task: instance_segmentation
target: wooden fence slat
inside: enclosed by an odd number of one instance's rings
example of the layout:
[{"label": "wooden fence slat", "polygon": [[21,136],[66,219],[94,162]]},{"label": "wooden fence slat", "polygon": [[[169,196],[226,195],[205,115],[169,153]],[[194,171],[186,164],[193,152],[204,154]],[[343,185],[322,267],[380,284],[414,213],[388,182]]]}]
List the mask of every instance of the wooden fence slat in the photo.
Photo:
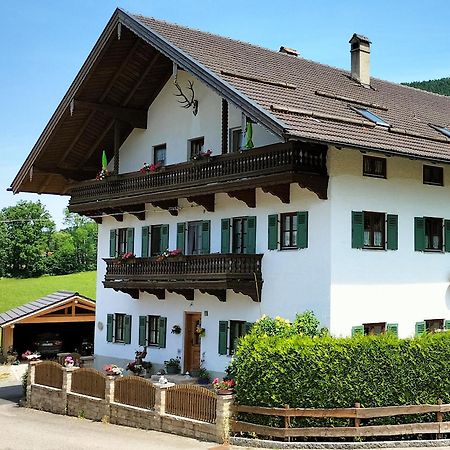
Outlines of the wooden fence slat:
[{"label": "wooden fence slat", "polygon": [[156,389],[151,381],[143,378],[132,375],[116,379],[114,391],[114,400],[115,402],[138,407],[148,409],[153,409],[155,405],[155,399]]},{"label": "wooden fence slat", "polygon": [[35,365],[35,383],[38,384],[56,388],[58,389],[62,389],[63,381],[63,369],[61,365],[55,362],[51,361],[43,361]]},{"label": "wooden fence slat", "polygon": [[73,372],[72,377],[72,381],[71,392],[98,398],[105,399],[106,382],[107,378],[102,372],[92,368],[80,368]]},{"label": "wooden fence slat", "polygon": [[177,385],[166,389],[166,413],[178,416],[185,417],[205,422],[215,423],[216,419],[216,413],[217,399],[215,393],[203,387],[192,385]]},{"label": "wooden fence slat", "polygon": [[366,426],[364,427],[317,427],[293,428],[277,428],[240,421],[231,421],[232,432],[248,432],[266,436],[279,437],[359,437],[390,436],[410,434],[426,434],[444,432],[450,428],[450,422],[436,423],[419,423],[395,425]]}]

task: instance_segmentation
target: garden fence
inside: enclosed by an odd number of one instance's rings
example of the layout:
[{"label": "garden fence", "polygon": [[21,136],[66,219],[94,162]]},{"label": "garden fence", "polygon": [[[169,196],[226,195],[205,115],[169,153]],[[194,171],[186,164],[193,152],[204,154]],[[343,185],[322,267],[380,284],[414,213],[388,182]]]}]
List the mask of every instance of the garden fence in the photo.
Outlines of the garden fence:
[{"label": "garden fence", "polygon": [[114,390],[114,401],[118,403],[134,406],[147,409],[153,409],[155,406],[155,399],[156,389],[151,381],[146,379],[135,376],[127,376],[122,378],[116,379]]},{"label": "garden fence", "polygon": [[95,369],[89,368],[80,368],[73,372],[72,377],[72,382],[71,391],[75,393],[98,398],[105,399],[106,379],[107,381],[107,376]]},{"label": "garden fence", "polygon": [[36,365],[35,378],[35,383],[38,384],[55,388],[62,389],[63,381],[63,369],[61,365],[55,362],[51,361],[43,361]]}]

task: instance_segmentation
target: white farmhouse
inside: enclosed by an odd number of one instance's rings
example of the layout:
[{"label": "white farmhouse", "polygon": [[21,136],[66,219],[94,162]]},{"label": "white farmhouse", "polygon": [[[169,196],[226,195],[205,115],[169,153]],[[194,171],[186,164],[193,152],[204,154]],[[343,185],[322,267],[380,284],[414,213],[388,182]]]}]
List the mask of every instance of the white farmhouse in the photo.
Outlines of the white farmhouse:
[{"label": "white farmhouse", "polygon": [[[237,341],[262,314],[293,319],[296,313],[311,309],[334,336],[391,331],[403,337],[449,326],[450,306],[450,99],[370,77],[370,42],[366,37],[354,34],[351,40],[351,73],[300,58],[294,50],[282,47],[279,52],[140,16],[135,16],[117,9],[12,184],[12,191],[70,194],[70,210],[95,218],[99,225],[96,325],[95,346],[97,364],[129,361],[140,346],[149,345],[149,358],[157,367],[170,358],[181,357],[183,371],[197,370],[203,357],[206,368],[219,373],[228,365]],[[109,166],[100,173],[104,151]]]}]

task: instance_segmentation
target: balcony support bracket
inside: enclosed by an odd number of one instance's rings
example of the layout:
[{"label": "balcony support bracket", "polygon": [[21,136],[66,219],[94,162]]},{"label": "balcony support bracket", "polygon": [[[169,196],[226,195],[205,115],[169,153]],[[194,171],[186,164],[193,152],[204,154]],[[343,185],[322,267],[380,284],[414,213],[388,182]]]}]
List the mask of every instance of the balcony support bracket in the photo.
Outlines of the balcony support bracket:
[{"label": "balcony support bracket", "polygon": [[249,208],[255,208],[256,206],[256,189],[254,188],[249,188],[251,189],[246,189],[231,191],[227,193],[229,197],[238,199],[246,203]]},{"label": "balcony support bracket", "polygon": [[317,195],[319,199],[325,200],[327,199],[328,181],[328,176],[323,175],[307,174],[302,174],[300,179],[298,180],[298,184],[301,188],[305,188],[309,190]]},{"label": "balcony support bracket", "polygon": [[165,298],[165,290],[163,289],[144,289],[144,292],[148,293],[148,294],[156,296],[159,300],[164,300]]},{"label": "balcony support bracket", "polygon": [[159,208],[167,210],[172,216],[177,216],[178,214],[178,199],[169,199],[171,200],[154,201],[150,203],[155,207],[159,207]]},{"label": "balcony support bracket", "polygon": [[218,300],[222,302],[226,302],[226,289],[200,289],[201,294],[202,293],[211,295],[217,297]]},{"label": "balcony support bracket", "polygon": [[186,198],[188,201],[199,205],[204,207],[208,212],[214,212],[215,210],[215,195],[213,194],[207,194],[205,195],[191,196]]},{"label": "balcony support bracket", "polygon": [[262,187],[263,192],[272,194],[273,195],[279,198],[282,203],[289,204],[290,202],[290,184],[279,184],[277,185],[271,185]]},{"label": "balcony support bracket", "polygon": [[115,291],[120,291],[131,296],[134,299],[139,299],[139,290],[137,289],[118,288],[117,288],[114,288]]},{"label": "balcony support bracket", "polygon": [[173,293],[175,293],[184,296],[186,300],[191,301],[195,300],[194,299],[194,290],[192,289],[168,289],[168,292]]}]

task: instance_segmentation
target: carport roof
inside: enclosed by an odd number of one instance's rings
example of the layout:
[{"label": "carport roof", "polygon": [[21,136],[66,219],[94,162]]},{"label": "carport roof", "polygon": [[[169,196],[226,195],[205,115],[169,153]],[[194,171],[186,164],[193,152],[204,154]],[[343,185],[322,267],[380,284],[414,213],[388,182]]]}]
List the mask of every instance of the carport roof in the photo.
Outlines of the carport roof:
[{"label": "carport roof", "polygon": [[84,299],[85,301],[92,302],[93,306],[95,304],[94,300],[80,295],[78,292],[67,291],[61,290],[20,306],[9,310],[0,314],[0,328],[12,322],[16,322],[23,318],[31,316],[41,312],[47,309],[69,301],[75,297]]}]

